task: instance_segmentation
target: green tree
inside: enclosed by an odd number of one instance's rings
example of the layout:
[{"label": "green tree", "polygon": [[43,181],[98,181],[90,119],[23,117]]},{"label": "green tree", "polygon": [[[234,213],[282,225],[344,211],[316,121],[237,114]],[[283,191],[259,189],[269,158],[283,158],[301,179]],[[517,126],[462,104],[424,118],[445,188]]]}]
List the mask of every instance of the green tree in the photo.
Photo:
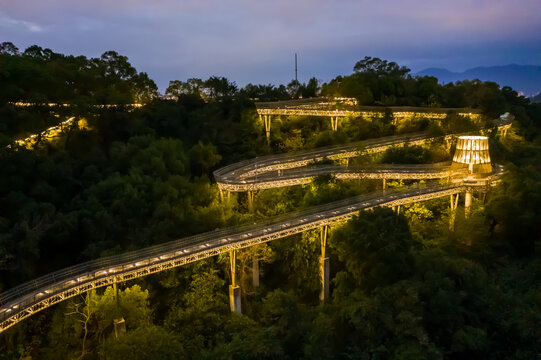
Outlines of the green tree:
[{"label": "green tree", "polygon": [[0,44],[0,54],[10,55],[14,56],[19,54],[19,50],[13,43],[9,42],[3,42],[1,43]]},{"label": "green tree", "polygon": [[238,89],[235,82],[230,82],[226,77],[220,77],[212,76],[204,82],[204,88],[208,98],[213,100],[227,98],[236,95]]},{"label": "green tree", "polygon": [[365,58],[357,62],[354,67],[354,71],[357,73],[368,73],[378,75],[389,75],[393,76],[404,77],[411,70],[405,67],[401,67],[394,62],[389,62],[386,60],[382,60],[378,58],[373,58],[365,55]]},{"label": "green tree", "polygon": [[369,292],[379,287],[391,284],[406,277],[412,273],[414,262],[410,252],[412,237],[406,219],[402,216],[397,216],[391,209],[377,208],[371,211],[365,211],[356,216],[343,227],[333,232],[329,244],[336,252],[340,260],[344,263],[347,273],[336,278],[337,288],[350,287],[346,283],[340,284],[346,279],[353,281],[355,285]]},{"label": "green tree", "polygon": [[200,79],[196,78],[189,78],[186,82],[175,80],[169,82],[169,86],[166,90],[166,94],[173,95],[178,97],[182,95],[194,95],[202,97],[204,95],[203,90],[204,86],[204,82]]},{"label": "green tree", "polygon": [[146,73],[141,72],[131,78],[133,92],[134,94],[134,103],[145,104],[158,97],[159,95],[157,86],[154,81],[150,79]]},{"label": "green tree", "polygon": [[98,353],[100,359],[114,360],[117,359],[132,359],[136,360],[157,359],[163,360],[185,358],[187,355],[182,345],[178,340],[176,335],[158,326],[149,326],[151,327],[139,328],[120,335],[117,340],[113,335],[106,339],[99,349]]},{"label": "green tree", "polygon": [[192,161],[193,166],[196,170],[195,173],[201,175],[206,173],[221,161],[221,156],[217,153],[217,149],[214,145],[210,144],[204,144],[200,141],[190,149],[190,158]]}]

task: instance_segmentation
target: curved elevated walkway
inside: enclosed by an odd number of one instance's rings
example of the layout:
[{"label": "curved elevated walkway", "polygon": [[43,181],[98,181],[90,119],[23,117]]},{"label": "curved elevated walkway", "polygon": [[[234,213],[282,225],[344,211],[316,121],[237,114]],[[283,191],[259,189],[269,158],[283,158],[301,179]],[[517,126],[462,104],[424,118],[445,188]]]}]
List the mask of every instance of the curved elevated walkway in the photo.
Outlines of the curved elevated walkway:
[{"label": "curved elevated walkway", "polygon": [[[248,247],[309,230],[346,221],[359,212],[379,206],[391,207],[458,194],[472,187],[484,187],[490,184],[489,179],[476,184],[459,181],[445,185],[432,185],[400,191],[379,191],[307,209],[251,225],[238,226],[206,233],[131,252],[87,262],[52,273],[18,286],[0,294],[0,332],[44,309],[69,298],[96,288],[145,276],[230,251]],[[425,134],[410,134],[371,140],[358,144],[345,145],[313,150],[291,155],[273,155],[230,165],[216,171],[215,176],[219,186],[230,191],[241,191],[266,188],[301,183],[321,174],[332,174],[344,178],[395,178],[399,177],[421,179],[449,176],[448,166],[441,164],[418,166],[402,165],[355,168],[332,166],[299,167],[326,159],[343,159],[359,155],[363,151],[368,153],[382,151],[389,147],[404,143],[417,144],[430,140]],[[280,175],[265,173],[289,170]]]},{"label": "curved elevated walkway", "polygon": [[145,276],[223,253],[248,247],[313,229],[346,221],[361,210],[365,210],[380,206],[390,207],[442,197],[463,192],[465,187],[461,184],[426,187],[399,192],[376,192],[311,208],[297,213],[289,214],[267,221],[252,225],[240,226],[206,233],[119,255],[91,261],[49,274],[6,291],[0,295],[0,332],[1,332],[30,316],[48,307],[89,290]]}]

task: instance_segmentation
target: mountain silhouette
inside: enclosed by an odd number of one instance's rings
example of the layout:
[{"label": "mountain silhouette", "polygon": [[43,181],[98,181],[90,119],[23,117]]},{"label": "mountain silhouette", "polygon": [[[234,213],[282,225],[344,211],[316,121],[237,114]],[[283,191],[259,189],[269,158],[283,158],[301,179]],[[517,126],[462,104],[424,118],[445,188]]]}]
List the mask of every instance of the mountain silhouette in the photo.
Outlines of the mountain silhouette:
[{"label": "mountain silhouette", "polygon": [[484,81],[492,81],[497,83],[501,86],[509,86],[526,96],[533,96],[541,93],[541,66],[525,65],[513,65],[482,67],[478,67],[467,70],[463,72],[454,72],[441,68],[428,68],[413,75],[418,76],[433,76],[438,78],[441,83],[446,83],[467,80],[471,80],[478,79]]}]

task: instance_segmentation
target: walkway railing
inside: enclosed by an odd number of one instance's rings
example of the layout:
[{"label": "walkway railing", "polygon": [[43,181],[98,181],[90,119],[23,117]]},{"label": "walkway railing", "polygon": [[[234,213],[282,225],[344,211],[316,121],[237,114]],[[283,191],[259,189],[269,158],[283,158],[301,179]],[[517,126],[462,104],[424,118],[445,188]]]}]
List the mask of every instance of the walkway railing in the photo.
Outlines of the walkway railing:
[{"label": "walkway railing", "polygon": [[318,206],[251,225],[245,225],[209,232],[130,252],[87,262],[55,272],[25,283],[0,294],[0,332],[10,327],[37,312],[76,295],[100,287],[129,280],[176,267],[225,252],[240,249],[327,225],[331,225],[345,221],[361,210],[370,209],[377,206],[396,206],[446,196],[464,191],[462,184],[442,186],[438,185],[418,187],[404,191],[389,191],[372,193]]}]

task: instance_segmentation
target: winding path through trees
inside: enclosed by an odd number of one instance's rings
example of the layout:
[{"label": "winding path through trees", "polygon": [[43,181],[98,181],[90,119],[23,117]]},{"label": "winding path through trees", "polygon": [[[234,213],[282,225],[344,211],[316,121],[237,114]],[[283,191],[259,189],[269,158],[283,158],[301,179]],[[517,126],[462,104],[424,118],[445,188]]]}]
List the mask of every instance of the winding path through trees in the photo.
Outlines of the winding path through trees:
[{"label": "winding path through trees", "polygon": [[[244,225],[209,232],[122,254],[82,263],[41,277],[18,286],[0,294],[0,333],[45,308],[74,296],[96,288],[145,276],[223,253],[240,249],[310,230],[346,221],[360,211],[380,206],[392,207],[461,193],[472,187],[483,190],[490,185],[490,178],[480,183],[466,183],[460,179],[442,184],[410,188],[405,191],[379,191],[314,207],[251,225]],[[442,165],[418,166],[391,166],[387,165],[355,169],[344,166],[305,166],[326,159],[334,160],[350,158],[361,154],[382,151],[392,146],[423,143],[433,139],[422,133],[368,140],[362,143],[324,148],[293,154],[267,156],[230,165],[216,171],[215,177],[221,191],[247,191],[299,184],[309,182],[315,175],[332,174],[342,178],[417,179],[438,178],[449,178],[452,174],[448,167]],[[498,169],[492,177],[496,179],[499,174]],[[443,139],[450,141],[451,134]]]}]

